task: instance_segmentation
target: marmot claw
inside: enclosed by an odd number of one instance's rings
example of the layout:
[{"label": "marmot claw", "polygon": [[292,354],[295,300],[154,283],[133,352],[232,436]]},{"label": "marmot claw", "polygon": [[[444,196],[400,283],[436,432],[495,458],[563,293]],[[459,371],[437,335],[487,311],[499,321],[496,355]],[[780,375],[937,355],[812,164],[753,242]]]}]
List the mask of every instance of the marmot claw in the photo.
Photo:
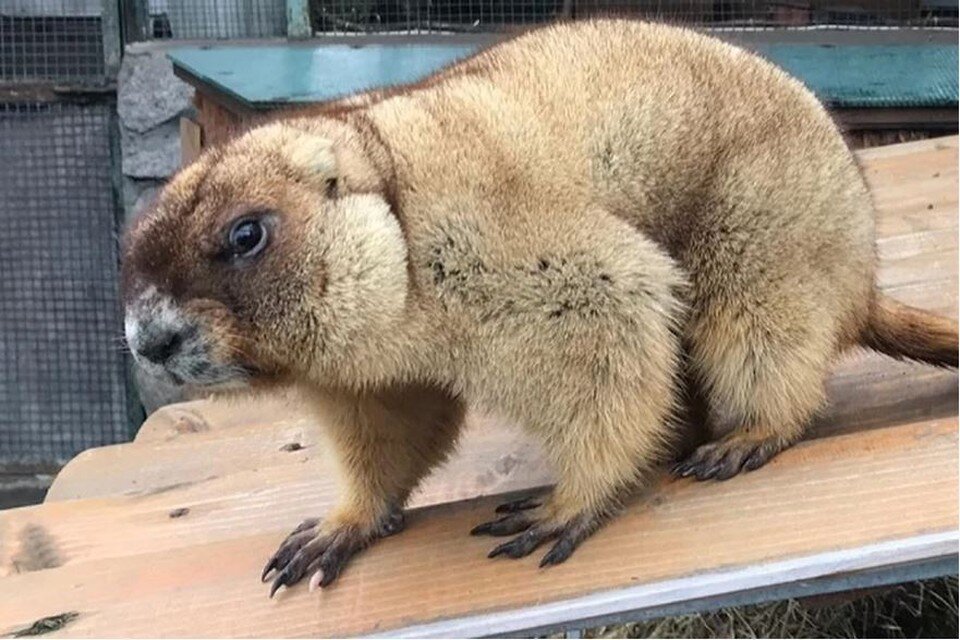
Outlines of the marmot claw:
[{"label": "marmot claw", "polygon": [[523,532],[517,536],[491,550],[487,557],[493,558],[501,555],[516,559],[527,556],[548,540],[558,539],[544,556],[539,564],[540,568],[561,563],[569,558],[580,543],[588,537],[597,527],[600,521],[595,517],[584,515],[577,516],[563,523],[538,515],[539,503],[534,504],[532,497],[498,506],[497,512],[514,511],[496,520],[480,524],[471,531],[471,535],[484,535],[503,536]]},{"label": "marmot claw", "polygon": [[272,572],[277,571],[269,592],[271,599],[282,586],[293,586],[309,573],[313,573],[310,583],[310,589],[327,587],[338,578],[343,568],[354,555],[379,538],[392,535],[402,530],[404,523],[402,511],[398,509],[390,512],[370,527],[362,528],[355,525],[340,525],[326,524],[315,518],[305,520],[286,538],[264,567],[261,578],[266,583]]}]

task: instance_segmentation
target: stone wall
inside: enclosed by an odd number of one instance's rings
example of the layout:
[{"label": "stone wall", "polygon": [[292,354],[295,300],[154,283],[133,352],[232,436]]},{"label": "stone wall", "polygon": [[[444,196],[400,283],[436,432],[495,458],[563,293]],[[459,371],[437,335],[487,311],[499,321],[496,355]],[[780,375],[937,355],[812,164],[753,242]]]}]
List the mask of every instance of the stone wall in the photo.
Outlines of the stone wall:
[{"label": "stone wall", "polygon": [[141,212],[168,178],[176,171],[180,164],[179,121],[181,116],[192,114],[193,89],[174,75],[172,65],[166,55],[167,47],[160,43],[138,43],[127,47],[118,78],[118,109],[121,131],[124,214],[128,222]]}]

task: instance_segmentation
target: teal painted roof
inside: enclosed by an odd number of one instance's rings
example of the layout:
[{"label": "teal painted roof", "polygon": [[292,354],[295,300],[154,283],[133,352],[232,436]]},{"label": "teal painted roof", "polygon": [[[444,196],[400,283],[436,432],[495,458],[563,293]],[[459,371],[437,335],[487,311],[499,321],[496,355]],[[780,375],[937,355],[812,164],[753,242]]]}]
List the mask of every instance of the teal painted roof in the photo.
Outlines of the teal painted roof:
[{"label": "teal painted roof", "polygon": [[851,108],[888,107],[941,107],[958,106],[958,49],[956,45],[898,45],[876,46],[845,45],[841,46],[819,45],[769,45],[757,51],[800,79],[829,106]]},{"label": "teal painted roof", "polygon": [[[382,86],[413,82],[473,51],[474,44],[409,44],[246,46],[218,46],[177,48],[168,55],[180,70],[253,108],[263,109],[287,103],[319,102]],[[760,53],[806,83],[824,102],[833,107],[949,107],[958,105],[957,45],[885,45],[879,46],[802,44],[798,45],[768,45],[757,48]]]},{"label": "teal painted roof", "polygon": [[168,55],[177,67],[200,80],[254,108],[267,108],[281,104],[319,102],[382,86],[413,82],[454,61],[470,54],[475,47],[471,45],[438,44],[422,45],[371,45],[362,46],[340,45],[324,45],[313,47],[299,45],[279,46],[220,46],[177,48]]}]

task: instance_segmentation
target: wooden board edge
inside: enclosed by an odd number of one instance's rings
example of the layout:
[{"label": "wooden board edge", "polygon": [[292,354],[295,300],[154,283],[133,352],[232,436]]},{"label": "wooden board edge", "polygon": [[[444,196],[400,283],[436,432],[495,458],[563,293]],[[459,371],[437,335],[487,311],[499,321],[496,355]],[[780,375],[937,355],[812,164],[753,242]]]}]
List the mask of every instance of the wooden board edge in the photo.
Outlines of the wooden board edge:
[{"label": "wooden board edge", "polygon": [[[955,554],[925,560],[901,563],[870,569],[841,573],[765,587],[682,601],[660,606],[650,607],[564,624],[561,630],[554,626],[524,631],[526,637],[550,637],[559,630],[568,631],[600,626],[629,624],[646,620],[690,615],[732,607],[741,607],[784,600],[839,595],[841,601],[848,601],[853,594],[893,585],[931,579],[956,574],[959,556]],[[498,635],[490,637],[512,637],[509,635]]]},{"label": "wooden board edge", "polygon": [[200,125],[194,120],[183,115],[180,120],[181,163],[181,167],[187,166],[196,160],[199,156],[202,150],[202,130]]},{"label": "wooden board edge", "polygon": [[955,150],[960,144],[960,137],[956,134],[949,134],[925,139],[856,150],[855,153],[862,161],[867,162],[918,153],[931,153],[951,149]]},{"label": "wooden board edge", "polygon": [[367,637],[380,638],[416,638],[485,637],[501,635],[516,635],[539,629],[565,627],[588,621],[592,624],[630,612],[630,617],[642,617],[642,611],[672,604],[821,578],[828,576],[873,570],[887,566],[954,557],[960,550],[960,537],[956,529],[883,542],[852,549],[839,550],[757,565],[734,568],[585,595],[581,597],[515,609],[444,620],[385,631]]}]

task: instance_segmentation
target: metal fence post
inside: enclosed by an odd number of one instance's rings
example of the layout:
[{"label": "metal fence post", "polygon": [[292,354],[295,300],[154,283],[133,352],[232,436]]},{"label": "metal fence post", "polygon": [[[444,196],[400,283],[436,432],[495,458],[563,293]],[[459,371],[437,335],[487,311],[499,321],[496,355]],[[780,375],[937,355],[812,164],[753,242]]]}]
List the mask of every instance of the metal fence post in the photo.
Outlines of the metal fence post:
[{"label": "metal fence post", "polygon": [[120,12],[119,0],[102,0],[101,24],[104,60],[104,74],[106,83],[110,83],[115,80],[120,67],[122,48]]},{"label": "metal fence post", "polygon": [[153,35],[147,32],[149,27],[148,6],[148,0],[118,0],[120,5],[122,34],[124,44],[141,41],[148,39]]},{"label": "metal fence post", "polygon": [[287,10],[287,37],[293,39],[303,39],[311,37],[312,31],[310,21],[309,4],[309,0],[287,0],[286,4]]}]

